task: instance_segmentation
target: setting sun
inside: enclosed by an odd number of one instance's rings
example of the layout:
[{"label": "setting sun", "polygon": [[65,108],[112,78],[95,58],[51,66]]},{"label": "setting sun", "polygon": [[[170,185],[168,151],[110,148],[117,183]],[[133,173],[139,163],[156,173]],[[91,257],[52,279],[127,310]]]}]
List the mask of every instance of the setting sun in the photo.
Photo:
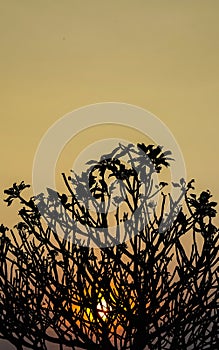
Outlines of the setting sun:
[{"label": "setting sun", "polygon": [[100,302],[98,303],[97,307],[98,315],[103,319],[101,320],[106,321],[107,319],[107,315],[112,309],[111,307],[107,305],[106,300],[102,297]]}]

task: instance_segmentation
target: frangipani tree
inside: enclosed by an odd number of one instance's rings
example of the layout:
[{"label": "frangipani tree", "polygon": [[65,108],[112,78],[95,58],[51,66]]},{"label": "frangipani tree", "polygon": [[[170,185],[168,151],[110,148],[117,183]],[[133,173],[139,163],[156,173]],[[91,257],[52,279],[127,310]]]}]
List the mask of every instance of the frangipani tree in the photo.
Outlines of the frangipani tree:
[{"label": "frangipani tree", "polygon": [[[103,156],[99,161],[90,161],[88,170],[80,175],[73,173],[68,177],[63,173],[63,177],[68,193],[60,194],[52,189],[48,189],[48,194],[40,194],[27,200],[22,194],[27,186],[23,182],[6,190],[6,201],[10,206],[14,200],[19,200],[22,207],[19,213],[21,220],[12,230],[1,225],[0,284],[0,335],[15,345],[17,349],[50,349],[54,343],[61,349],[141,349],[217,349],[218,342],[218,230],[214,225],[212,219],[216,215],[215,202],[211,202],[211,193],[205,190],[199,195],[194,194],[193,180],[187,184],[183,179],[174,185],[179,191],[179,196],[175,199],[170,195],[164,193],[165,182],[157,182],[156,175],[164,167],[169,167],[170,153],[152,145],[137,144],[125,146],[120,144],[111,154]],[[186,239],[190,240],[190,251],[182,244]],[[155,200],[160,192],[160,202]],[[184,206],[180,205],[184,198]]]}]

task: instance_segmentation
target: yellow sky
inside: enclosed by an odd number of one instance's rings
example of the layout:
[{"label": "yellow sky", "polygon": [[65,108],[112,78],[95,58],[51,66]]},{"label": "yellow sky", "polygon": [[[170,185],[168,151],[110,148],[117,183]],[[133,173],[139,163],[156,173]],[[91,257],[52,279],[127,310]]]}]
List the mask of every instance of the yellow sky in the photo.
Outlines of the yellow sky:
[{"label": "yellow sky", "polygon": [[[218,93],[219,89],[219,0],[213,0],[76,0],[0,0],[0,7],[0,122],[0,199],[3,199],[3,190],[15,182],[24,181],[31,184],[32,164],[34,155],[40,139],[50,126],[66,113],[80,107],[98,102],[113,101],[124,102],[142,107],[150,111],[162,120],[171,130],[182,150],[186,163],[188,178],[195,178],[197,190],[209,188],[213,192],[215,200],[219,201],[218,182],[219,174],[218,155],[219,105]],[[0,205],[0,221],[9,224],[15,223],[14,209],[9,210],[1,200]],[[82,137],[77,148],[81,150],[88,139]]]},{"label": "yellow sky", "polygon": [[[196,178],[197,190],[209,188],[213,192],[215,199],[219,201],[218,182],[219,175],[218,156],[219,104],[218,96],[219,88],[219,2],[215,0],[116,0],[106,1],[94,0],[90,1],[74,0],[30,0],[9,0],[0,2],[0,36],[1,40],[0,79],[1,100],[0,109],[1,126],[0,131],[0,159],[1,165],[0,198],[4,197],[2,191],[14,182],[24,181],[31,183],[32,164],[37,145],[49,126],[65,114],[77,108],[98,102],[113,101],[124,102],[142,107],[150,111],[162,120],[171,130],[182,150],[186,163],[188,178]],[[10,223],[12,219],[6,206],[0,202],[0,222]],[[82,148],[85,141],[83,137],[79,142]]]}]

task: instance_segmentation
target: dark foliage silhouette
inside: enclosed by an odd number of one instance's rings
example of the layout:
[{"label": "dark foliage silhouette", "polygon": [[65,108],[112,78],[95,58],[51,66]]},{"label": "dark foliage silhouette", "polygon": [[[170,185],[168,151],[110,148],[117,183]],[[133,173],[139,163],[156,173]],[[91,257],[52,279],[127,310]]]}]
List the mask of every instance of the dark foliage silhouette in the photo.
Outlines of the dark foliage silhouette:
[{"label": "dark foliage silhouette", "polygon": [[[174,200],[170,194],[164,194],[164,187],[168,188],[166,182],[155,183],[154,174],[169,166],[171,152],[167,151],[163,152],[162,148],[151,145],[138,144],[125,146],[119,145],[110,155],[104,156],[98,161],[88,161],[89,169],[80,175],[73,173],[68,177],[62,173],[68,193],[60,194],[49,188],[47,194],[40,194],[27,200],[23,194],[28,186],[23,182],[5,190],[7,204],[10,206],[14,200],[20,200],[21,206],[19,213],[21,220],[13,229],[0,225],[0,336],[10,341],[19,350],[26,348],[33,349],[49,349],[52,344],[58,345],[60,350],[66,347],[73,349],[135,350],[170,349],[176,350],[187,349],[218,349],[218,230],[212,220],[216,215],[215,202],[211,201],[210,191],[203,191],[199,196],[194,193],[193,180],[186,184],[183,179],[172,185],[180,190],[180,198]],[[115,230],[110,231],[110,221],[114,219]],[[159,192],[160,203],[156,202],[156,196]],[[184,206],[179,203],[184,197]],[[121,161],[125,155],[127,161]]]}]

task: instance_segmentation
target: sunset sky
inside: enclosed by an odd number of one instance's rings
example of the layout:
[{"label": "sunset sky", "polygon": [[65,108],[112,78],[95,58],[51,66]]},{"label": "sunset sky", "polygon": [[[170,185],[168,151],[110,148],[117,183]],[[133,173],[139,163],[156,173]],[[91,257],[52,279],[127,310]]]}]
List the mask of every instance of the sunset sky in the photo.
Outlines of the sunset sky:
[{"label": "sunset sky", "polygon": [[[87,105],[101,102],[114,101],[136,105],[150,111],[163,121],[174,135],[184,155],[189,180],[195,177],[197,191],[208,188],[214,193],[214,200],[219,201],[218,182],[219,175],[218,156],[219,110],[219,0],[134,0],[89,1],[79,0],[37,0],[9,0],[0,2],[1,19],[0,24],[1,50],[0,79],[1,98],[0,111],[1,124],[0,133],[0,159],[1,165],[0,180],[0,222],[10,225],[14,223],[14,209],[7,209],[3,199],[3,190],[15,182],[24,181],[31,184],[32,165],[35,152],[42,136],[52,124],[68,112]],[[82,135],[77,140],[77,144],[72,151],[73,158],[87,144],[87,140],[92,137],[92,129],[90,136]],[[131,133],[124,129],[121,133],[122,138],[132,138]],[[138,138],[134,134],[133,141]]]},{"label": "sunset sky", "polygon": [[[32,163],[35,152],[42,136],[53,123],[67,113],[77,108],[93,103],[111,101],[123,102],[136,105],[150,111],[163,121],[174,135],[183,153],[186,163],[188,178],[195,178],[197,190],[208,188],[213,192],[215,199],[219,200],[218,185],[219,169],[217,159],[218,144],[219,108],[218,98],[219,84],[219,40],[219,4],[217,0],[181,0],[149,1],[145,0],[89,1],[14,1],[1,1],[0,9],[1,15],[0,27],[1,45],[1,127],[0,131],[1,155],[1,172],[0,195],[3,199],[3,190],[14,182],[25,181],[31,184]],[[11,220],[9,212],[1,201],[0,220],[6,223]],[[80,151],[86,142],[84,135],[76,141]],[[125,130],[121,137],[127,138]]]},{"label": "sunset sky", "polygon": [[[142,0],[96,1],[28,1],[24,0],[20,2],[8,0],[0,3],[1,16],[0,29],[1,43],[1,127],[0,131],[1,155],[1,172],[0,195],[3,199],[3,190],[14,182],[25,181],[31,184],[32,163],[37,146],[42,136],[53,123],[67,113],[77,108],[93,103],[111,101],[124,102],[142,107],[150,111],[163,121],[174,135],[183,153],[189,178],[195,177],[197,190],[208,188],[213,192],[215,199],[219,199],[218,186],[219,168],[217,163],[219,112],[218,94],[219,88],[219,41],[219,4],[217,0],[153,1]],[[0,221],[10,224],[13,220],[12,210],[9,212],[1,201]],[[84,146],[87,139],[82,135],[77,141],[77,146],[72,153],[74,157]],[[122,137],[127,138],[128,133],[124,131]]]}]

